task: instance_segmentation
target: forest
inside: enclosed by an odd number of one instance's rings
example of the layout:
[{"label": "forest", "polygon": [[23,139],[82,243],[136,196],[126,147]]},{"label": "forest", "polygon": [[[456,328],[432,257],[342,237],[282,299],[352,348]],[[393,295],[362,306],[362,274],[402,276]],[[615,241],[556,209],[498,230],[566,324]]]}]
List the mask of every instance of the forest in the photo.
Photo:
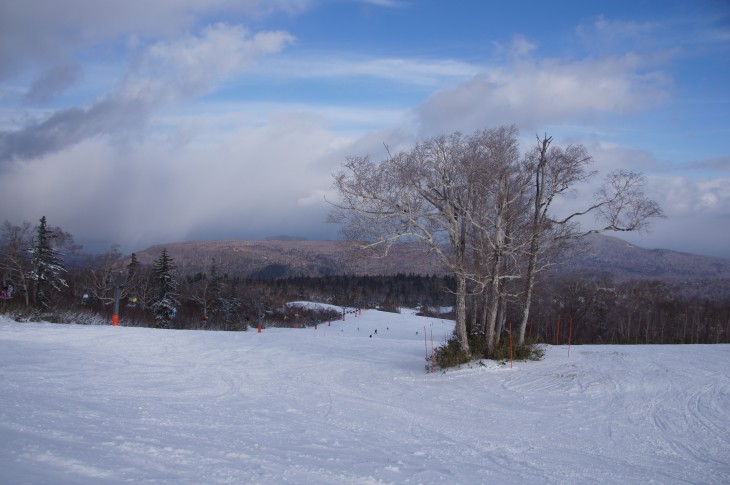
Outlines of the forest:
[{"label": "forest", "polygon": [[[49,321],[61,323],[112,324],[115,308],[121,325],[181,329],[240,331],[259,326],[309,326],[347,317],[345,312],[360,308],[376,308],[397,313],[402,308],[418,308],[423,315],[444,319],[454,319],[456,281],[453,276],[408,274],[355,276],[346,274],[315,277],[308,276],[273,278],[230,273],[213,260],[206,271],[185,274],[178,271],[175,262],[163,249],[154,264],[141,265],[134,254],[125,256],[115,248],[103,254],[81,254],[71,235],[59,228],[48,226],[44,216],[37,225],[4,223],[0,241],[0,274],[4,282],[0,302],[0,312],[20,321]],[[592,278],[547,272],[541,274],[532,299],[526,337],[528,341],[555,344],[700,344],[730,342],[730,301],[680,294],[667,283],[658,280],[612,281],[608,275]],[[506,299],[498,319],[499,336],[507,336],[521,315],[520,300]],[[475,291],[467,294],[466,316],[468,331],[473,334],[481,329],[477,319],[481,295]],[[324,311],[286,305],[295,301],[317,302],[335,306],[336,310]]]}]

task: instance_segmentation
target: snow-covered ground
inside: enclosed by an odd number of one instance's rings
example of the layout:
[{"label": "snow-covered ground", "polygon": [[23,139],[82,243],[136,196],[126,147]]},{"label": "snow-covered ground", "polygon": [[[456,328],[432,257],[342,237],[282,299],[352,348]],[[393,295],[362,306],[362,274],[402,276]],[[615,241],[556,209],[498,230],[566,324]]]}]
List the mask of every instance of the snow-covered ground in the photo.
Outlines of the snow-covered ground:
[{"label": "snow-covered ground", "polygon": [[461,484],[494,483],[708,483],[728,484],[730,477],[730,345],[698,346],[590,346],[549,348],[542,362],[466,367],[444,373],[427,374],[424,369],[432,331],[436,345],[450,334],[451,322],[370,311],[316,329],[268,329],[239,333],[160,330],[122,327],[16,323],[0,317],[0,484],[44,483],[164,483],[187,484],[247,483],[334,484],[417,483]]}]

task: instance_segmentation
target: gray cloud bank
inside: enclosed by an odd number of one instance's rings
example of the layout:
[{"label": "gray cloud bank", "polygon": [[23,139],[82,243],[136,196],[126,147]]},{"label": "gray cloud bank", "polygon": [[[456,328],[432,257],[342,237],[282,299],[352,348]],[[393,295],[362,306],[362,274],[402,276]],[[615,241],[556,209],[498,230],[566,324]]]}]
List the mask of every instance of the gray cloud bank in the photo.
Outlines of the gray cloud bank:
[{"label": "gray cloud bank", "polygon": [[[118,40],[136,46],[130,31],[148,40],[133,48],[122,76],[101,95],[85,103],[35,115],[0,131],[0,219],[36,221],[42,215],[97,251],[118,242],[128,252],[153,244],[189,239],[260,238],[276,234],[333,238],[338,228],[324,223],[329,207],[324,198],[330,189],[332,175],[347,155],[385,156],[383,142],[396,151],[420,137],[515,123],[523,130],[526,150],[537,131],[573,123],[581,125],[659,106],[672,96],[675,86],[656,60],[643,53],[575,59],[537,59],[534,45],[520,36],[497,49],[509,60],[479,67],[454,61],[372,59],[360,64],[327,57],[305,72],[307,62],[286,62],[286,50],[296,40],[286,31],[253,32],[240,25],[215,24],[196,30],[191,18],[203,11],[227,10],[258,17],[275,11],[295,13],[310,7],[310,1],[211,1],[204,8],[200,2],[91,2],[76,0],[51,5],[36,18],[28,19],[19,11],[39,6],[36,0],[3,5],[0,17],[0,79],[14,76],[24,63],[41,65],[23,98],[29,105],[49,102],[82,77],[70,54],[79,47]],[[652,153],[594,141],[585,142],[602,172],[629,164],[649,174],[649,194],[660,202],[670,218],[657,223],[651,235],[629,236],[637,244],[730,256],[726,243],[730,238],[730,184],[726,157],[696,162],[669,176],[661,174],[666,167]],[[215,107],[199,101],[229,81],[256,68],[261,59],[271,60],[281,54],[280,72],[298,78],[366,76],[424,88],[433,78],[437,87],[425,101],[399,114],[394,108],[335,107],[283,103],[268,110],[254,103]],[[58,44],[59,32],[74,25],[83,8],[89,8],[99,24],[83,26],[78,37]],[[356,123],[366,117],[367,130],[341,129],[338,122]],[[34,29],[42,32],[32,45],[29,32]],[[11,25],[13,16],[25,19],[26,25]],[[567,142],[581,142],[579,130]],[[9,42],[21,46],[11,51]]]}]

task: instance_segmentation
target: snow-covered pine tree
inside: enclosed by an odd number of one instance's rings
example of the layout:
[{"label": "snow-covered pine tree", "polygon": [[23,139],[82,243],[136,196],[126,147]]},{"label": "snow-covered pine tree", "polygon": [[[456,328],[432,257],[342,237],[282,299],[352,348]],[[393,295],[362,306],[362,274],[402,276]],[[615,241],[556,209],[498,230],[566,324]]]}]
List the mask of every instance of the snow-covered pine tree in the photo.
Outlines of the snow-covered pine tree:
[{"label": "snow-covered pine tree", "polygon": [[175,316],[179,303],[177,290],[176,269],[173,259],[168,254],[165,247],[160,256],[153,265],[153,277],[157,288],[157,294],[151,306],[158,327],[163,328],[171,328],[171,321]]},{"label": "snow-covered pine tree", "polygon": [[35,304],[47,308],[50,302],[50,297],[53,291],[59,291],[63,288],[68,286],[64,276],[67,271],[63,261],[63,256],[54,246],[53,242],[57,236],[54,232],[47,227],[46,218],[44,215],[40,220],[32,246],[28,249],[33,263],[28,277],[35,285],[33,294]]}]

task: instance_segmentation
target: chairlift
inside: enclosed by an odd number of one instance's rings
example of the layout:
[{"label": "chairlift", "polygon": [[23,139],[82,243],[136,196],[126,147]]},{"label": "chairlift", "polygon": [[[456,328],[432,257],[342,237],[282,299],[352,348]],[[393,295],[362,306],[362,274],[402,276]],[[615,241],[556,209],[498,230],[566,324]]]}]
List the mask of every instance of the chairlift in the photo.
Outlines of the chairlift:
[{"label": "chairlift", "polygon": [[15,288],[12,282],[8,281],[6,281],[4,286],[0,292],[0,299],[11,299],[13,296],[15,289]]}]

